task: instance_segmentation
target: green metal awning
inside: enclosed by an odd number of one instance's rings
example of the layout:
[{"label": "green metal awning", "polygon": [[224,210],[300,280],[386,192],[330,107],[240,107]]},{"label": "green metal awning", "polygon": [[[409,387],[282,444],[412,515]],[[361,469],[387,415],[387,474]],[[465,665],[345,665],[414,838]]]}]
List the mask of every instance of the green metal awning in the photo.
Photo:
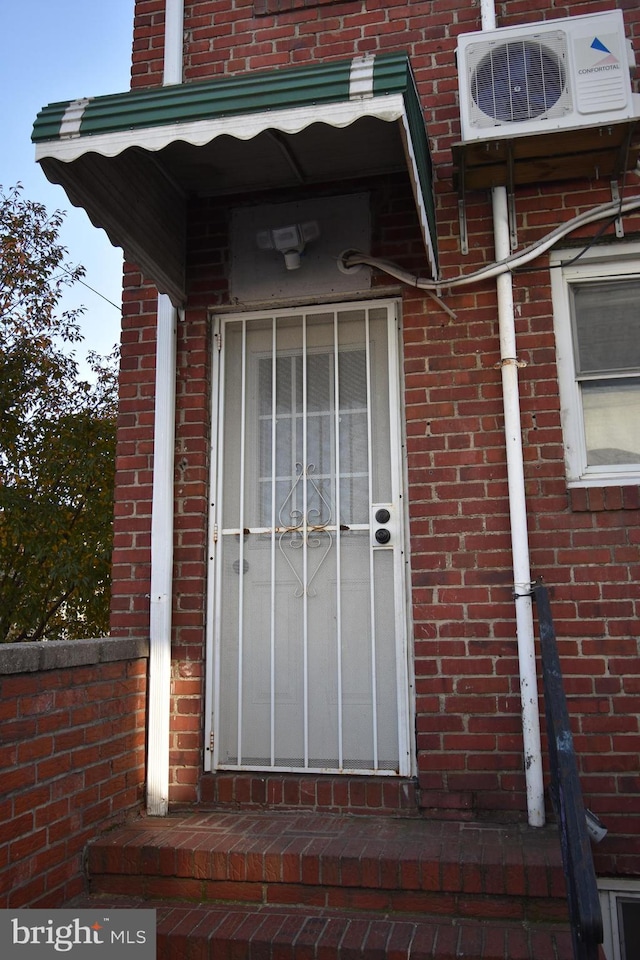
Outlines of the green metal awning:
[{"label": "green metal awning", "polygon": [[73,204],[84,208],[95,225],[104,228],[114,244],[122,248],[177,305],[185,301],[186,200],[190,197],[243,194],[302,184],[344,181],[405,170],[411,181],[420,225],[433,276],[437,275],[436,231],[430,155],[421,107],[407,54],[395,53],[265,72],[258,72],[47,105],[37,116],[32,136],[37,159],[50,181],[61,184]]}]

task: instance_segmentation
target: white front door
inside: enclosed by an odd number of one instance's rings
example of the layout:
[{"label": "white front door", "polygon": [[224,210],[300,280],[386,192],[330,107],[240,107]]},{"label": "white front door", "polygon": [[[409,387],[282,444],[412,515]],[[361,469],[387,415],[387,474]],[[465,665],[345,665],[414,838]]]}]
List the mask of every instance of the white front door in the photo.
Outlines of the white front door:
[{"label": "white front door", "polygon": [[410,766],[402,450],[399,429],[398,326],[395,303],[380,302],[219,317],[216,336],[217,396],[214,403],[214,465],[212,485],[209,706],[210,768],[324,772],[409,774]]}]

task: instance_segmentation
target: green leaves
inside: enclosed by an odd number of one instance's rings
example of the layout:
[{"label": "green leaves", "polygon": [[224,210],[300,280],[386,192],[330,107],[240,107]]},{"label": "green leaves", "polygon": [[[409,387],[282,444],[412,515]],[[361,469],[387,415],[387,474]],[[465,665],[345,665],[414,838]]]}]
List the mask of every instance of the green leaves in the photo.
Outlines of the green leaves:
[{"label": "green leaves", "polygon": [[65,287],[85,274],[82,268],[65,263],[66,250],[57,242],[62,214],[47,215],[44,206],[23,200],[19,186],[5,195],[0,188],[0,642],[97,636],[108,632],[117,379],[117,351],[107,358],[92,355],[93,382],[80,380],[76,360],[68,346],[81,340],[77,322],[78,312],[57,310]]}]

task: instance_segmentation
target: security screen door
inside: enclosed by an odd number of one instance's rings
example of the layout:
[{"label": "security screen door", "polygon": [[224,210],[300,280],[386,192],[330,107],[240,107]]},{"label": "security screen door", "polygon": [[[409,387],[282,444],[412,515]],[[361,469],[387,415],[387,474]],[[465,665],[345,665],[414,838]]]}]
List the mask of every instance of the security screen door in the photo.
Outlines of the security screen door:
[{"label": "security screen door", "polygon": [[408,774],[410,765],[403,536],[402,471],[398,401],[397,317],[395,304],[380,302],[219,318],[216,335],[219,395],[214,406],[215,459],[213,484],[210,612],[212,653],[209,767],[232,769]]}]

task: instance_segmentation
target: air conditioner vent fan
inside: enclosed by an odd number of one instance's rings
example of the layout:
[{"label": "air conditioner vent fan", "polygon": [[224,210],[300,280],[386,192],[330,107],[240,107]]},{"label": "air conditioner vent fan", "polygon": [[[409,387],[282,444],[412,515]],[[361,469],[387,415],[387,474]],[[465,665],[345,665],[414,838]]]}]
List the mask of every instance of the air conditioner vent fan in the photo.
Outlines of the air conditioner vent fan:
[{"label": "air conditioner vent fan", "polygon": [[555,44],[556,50],[547,41],[543,43],[530,39],[518,39],[507,43],[493,44],[481,56],[471,73],[471,95],[478,110],[491,119],[509,123],[530,120],[545,116],[561,116],[566,108],[566,98],[562,98],[566,88],[566,58],[562,43]]}]

